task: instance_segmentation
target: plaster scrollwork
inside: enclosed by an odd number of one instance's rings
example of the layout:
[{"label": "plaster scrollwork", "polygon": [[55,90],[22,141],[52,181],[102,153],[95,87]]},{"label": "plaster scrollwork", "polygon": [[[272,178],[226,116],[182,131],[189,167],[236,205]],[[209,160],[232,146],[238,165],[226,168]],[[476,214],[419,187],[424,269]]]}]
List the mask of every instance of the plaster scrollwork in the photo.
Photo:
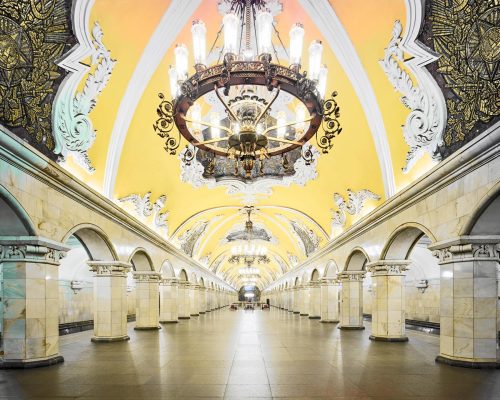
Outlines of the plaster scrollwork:
[{"label": "plaster scrollwork", "polygon": [[293,267],[297,266],[299,262],[299,260],[297,256],[289,252],[287,252],[287,256],[291,266]]},{"label": "plaster scrollwork", "polygon": [[55,264],[59,264],[60,260],[66,256],[66,252],[58,249],[54,249],[43,246],[19,244],[13,244],[9,245],[0,245],[0,260],[11,261],[47,262]]},{"label": "plaster scrollwork", "polygon": [[288,187],[293,184],[304,186],[310,181],[316,179],[318,175],[317,169],[317,165],[320,153],[314,146],[311,149],[313,160],[308,166],[304,159],[300,157],[295,161],[294,166],[295,173],[290,176],[285,176],[281,178],[258,178],[249,183],[236,179],[227,177],[219,180],[204,177],[204,167],[196,158],[197,149],[191,145],[180,152],[179,159],[182,160],[185,156],[186,152],[193,152],[195,155],[194,159],[188,164],[181,161],[180,165],[181,169],[180,178],[182,182],[188,183],[197,188],[205,186],[211,189],[218,187],[225,187],[228,195],[238,197],[242,204],[247,205],[255,204],[258,199],[272,195],[272,188],[275,186],[281,186]]},{"label": "plaster scrollwork", "polygon": [[356,192],[349,189],[347,189],[347,202],[342,195],[338,193],[334,193],[333,198],[338,208],[336,211],[332,210],[331,230],[333,234],[335,228],[343,228],[346,224],[347,214],[355,216],[360,214],[367,200],[380,200],[380,196],[369,190],[363,189]]},{"label": "plaster scrollwork", "polygon": [[[426,88],[415,85],[410,76],[401,66],[409,67],[405,63],[402,43],[402,24],[398,19],[394,24],[391,38],[387,47],[384,52],[384,57],[380,62],[381,66],[395,90],[402,94],[401,101],[410,111],[403,126],[403,132],[404,138],[410,149],[407,155],[406,164],[403,168],[404,173],[409,172],[414,165],[426,152],[436,161],[442,160],[437,148],[443,144],[443,135],[445,124],[442,110],[441,99],[434,96],[433,91],[425,90]],[[418,73],[417,69],[412,69],[413,73]]]},{"label": "plaster scrollwork", "polygon": [[192,257],[195,252],[198,243],[200,238],[205,232],[209,224],[209,221],[199,221],[192,227],[186,230],[183,234],[179,236],[178,241],[179,241],[181,250],[187,255]]},{"label": "plaster scrollwork", "polygon": [[289,224],[296,239],[301,249],[307,257],[308,256],[316,251],[319,247],[321,239],[313,230],[309,229],[306,225],[301,222],[297,220],[290,220],[285,216],[281,214],[277,214],[277,217],[288,224]]},{"label": "plaster scrollwork", "polygon": [[439,249],[434,250],[432,254],[439,259],[441,264],[459,261],[478,260],[499,260],[500,254],[500,244],[496,243],[465,243],[463,244],[453,245]]},{"label": "plaster scrollwork", "polygon": [[[80,72],[70,77],[69,81],[65,83],[58,97],[53,116],[54,124],[54,131],[57,146],[55,150],[63,158],[70,154],[74,157],[75,161],[88,172],[92,174],[95,170],[88,156],[88,151],[92,146],[96,138],[96,134],[89,115],[96,105],[98,97],[107,85],[116,62],[111,56],[110,52],[103,43],[103,31],[100,25],[95,21],[90,39],[86,26],[83,32],[76,30],[80,43],[86,43],[91,56],[91,65],[87,67],[82,67],[81,59],[88,54],[82,53],[83,57],[67,64],[62,61],[61,66],[66,69],[75,72],[73,68]],[[88,70],[94,70],[87,77],[81,91],[77,91],[79,80]],[[85,36],[82,42],[82,35]],[[81,64],[76,67],[76,63]]]},{"label": "plaster scrollwork", "polygon": [[365,276],[365,272],[345,271],[343,272],[338,274],[338,278],[341,282],[344,281],[363,281],[363,280]]},{"label": "plaster scrollwork", "polygon": [[128,203],[134,205],[133,213],[140,219],[145,222],[152,216],[152,222],[155,229],[160,232],[165,233],[168,237],[168,219],[169,213],[168,211],[162,212],[165,206],[167,199],[166,195],[160,195],[154,203],[151,200],[151,191],[149,191],[143,196],[137,194],[133,194],[117,199],[122,203]]}]

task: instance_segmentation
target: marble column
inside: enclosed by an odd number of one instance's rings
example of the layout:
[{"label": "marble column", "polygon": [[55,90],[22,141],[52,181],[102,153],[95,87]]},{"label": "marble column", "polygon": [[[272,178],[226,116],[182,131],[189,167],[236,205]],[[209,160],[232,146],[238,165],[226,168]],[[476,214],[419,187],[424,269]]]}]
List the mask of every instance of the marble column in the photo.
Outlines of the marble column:
[{"label": "marble column", "polygon": [[335,323],[339,322],[339,301],[338,297],[339,289],[339,281],[333,278],[324,278],[320,280],[321,290],[321,322],[326,323]]},{"label": "marble column", "polygon": [[299,287],[297,286],[293,288],[294,294],[294,305],[293,310],[294,314],[300,314],[301,300],[301,291]]},{"label": "marble column", "polygon": [[350,330],[360,330],[365,329],[363,325],[363,317],[362,313],[363,303],[363,292],[362,287],[363,279],[365,275],[365,271],[346,271],[338,274],[338,277],[341,283],[341,296],[340,319],[339,329]]},{"label": "marble column", "polygon": [[321,299],[321,290],[319,281],[313,281],[309,283],[310,304],[309,305],[309,319],[320,319],[321,309],[320,303]]},{"label": "marble column", "polygon": [[162,278],[160,281],[160,312],[159,323],[178,323],[178,286],[176,278]]},{"label": "marble column", "polygon": [[0,245],[0,275],[3,275],[3,292],[0,313],[0,318],[3,314],[2,327],[3,353],[0,357],[0,368],[27,368],[51,365],[65,361],[59,353],[59,332],[58,328],[59,298],[58,276],[59,260],[64,256],[67,249],[64,245],[37,237],[24,239],[1,240]]},{"label": "marble column", "polygon": [[487,237],[461,237],[451,241],[438,243],[430,247],[439,258],[441,276],[440,283],[440,353],[436,361],[452,365],[476,368],[494,368],[499,366],[499,358],[497,346],[497,304],[499,295],[497,285],[497,271],[499,260],[499,245]]},{"label": "marble column", "polygon": [[94,272],[94,335],[91,340],[94,342],[107,342],[129,340],[127,333],[127,309],[126,286],[127,273],[131,268],[130,264],[118,261],[88,261],[89,268]]},{"label": "marble column", "polygon": [[371,272],[372,280],[372,333],[369,338],[373,340],[395,342],[401,342],[408,341],[405,331],[405,272],[412,261],[404,260],[381,260],[367,265],[367,269]]},{"label": "marble column", "polygon": [[198,291],[199,301],[199,314],[205,314],[205,313],[207,309],[207,301],[206,297],[207,295],[207,291],[205,287],[199,287]]},{"label": "marble column", "polygon": [[294,300],[295,292],[293,288],[289,288],[291,289],[288,289],[289,295],[289,304],[288,311],[292,313],[294,312]]},{"label": "marble column", "polygon": [[159,322],[159,290],[160,274],[152,271],[134,271],[133,275],[136,282],[136,323],[135,330],[153,330],[160,329]]},{"label": "marble column", "polygon": [[189,282],[185,281],[179,281],[178,288],[178,319],[190,319],[190,293]]},{"label": "marble column", "polygon": [[198,285],[194,284],[190,284],[189,290],[190,308],[190,316],[199,316],[199,308],[198,303],[199,305],[198,289]]},{"label": "marble column", "polygon": [[300,290],[301,294],[300,299],[301,297],[300,316],[307,316],[309,315],[310,295],[308,284],[303,284]]}]

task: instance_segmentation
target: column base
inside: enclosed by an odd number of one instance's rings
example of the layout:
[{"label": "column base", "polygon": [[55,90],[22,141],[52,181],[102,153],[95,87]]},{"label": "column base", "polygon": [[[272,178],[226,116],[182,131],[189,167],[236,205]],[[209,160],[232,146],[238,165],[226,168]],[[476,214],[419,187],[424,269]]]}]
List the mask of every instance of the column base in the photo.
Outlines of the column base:
[{"label": "column base", "polygon": [[288,310],[288,312],[293,313],[294,313],[293,310]]},{"label": "column base", "polygon": [[63,356],[59,355],[47,358],[43,359],[31,360],[6,360],[0,361],[0,369],[26,369],[42,367],[53,365],[64,362]]},{"label": "column base", "polygon": [[152,326],[150,327],[134,327],[134,330],[139,330],[137,331],[145,330],[143,331],[152,330],[160,330],[161,328],[161,326]]},{"label": "column base", "polygon": [[179,316],[178,319],[181,320],[188,320],[192,317],[188,316]]},{"label": "column base", "polygon": [[307,318],[317,320],[321,319],[321,317],[319,316],[310,316]]},{"label": "column base", "polygon": [[500,369],[500,363],[496,362],[479,362],[451,359],[440,355],[435,358],[435,362],[457,367],[479,369]]},{"label": "column base", "polygon": [[298,315],[303,316],[307,316],[310,314],[301,313]]},{"label": "column base", "polygon": [[339,326],[338,329],[343,330],[363,330],[366,328],[363,326]]},{"label": "column base", "polygon": [[205,312],[203,311],[198,314],[205,314]]},{"label": "column base", "polygon": [[293,314],[300,314],[300,312],[298,311],[293,311]]},{"label": "column base", "polygon": [[324,320],[322,318],[320,322],[323,323],[337,323],[340,321],[330,320]]},{"label": "column base", "polygon": [[199,316],[199,313],[193,313],[195,314],[190,314],[190,316],[197,316],[195,317]]},{"label": "column base", "polygon": [[205,313],[207,313],[211,312],[211,310],[206,310]]},{"label": "column base", "polygon": [[175,321],[173,320],[171,321],[159,321],[160,324],[171,324],[178,323],[178,322],[176,319]]},{"label": "column base", "polygon": [[391,342],[408,342],[408,337],[392,337],[394,338],[388,337],[383,337],[371,335],[370,334],[369,339],[374,341]]},{"label": "column base", "polygon": [[130,337],[127,335],[123,335],[125,336],[113,337],[95,337],[95,336],[91,338],[91,342],[96,343],[104,343],[115,342],[126,341],[130,340]]}]

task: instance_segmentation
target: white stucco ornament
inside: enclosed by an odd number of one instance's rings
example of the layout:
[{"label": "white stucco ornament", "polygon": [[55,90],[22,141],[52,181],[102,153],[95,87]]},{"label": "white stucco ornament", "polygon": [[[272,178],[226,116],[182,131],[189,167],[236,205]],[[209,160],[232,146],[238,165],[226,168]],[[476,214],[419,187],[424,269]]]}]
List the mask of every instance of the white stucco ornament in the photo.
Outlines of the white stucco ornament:
[{"label": "white stucco ornament", "polygon": [[334,201],[338,208],[338,210],[332,210],[332,216],[331,224],[332,236],[335,228],[343,228],[346,224],[347,213],[353,216],[360,214],[365,204],[366,200],[380,200],[380,196],[366,189],[363,189],[355,192],[350,189],[347,189],[348,198],[346,202],[345,198],[339,193],[334,193],[333,197]]}]

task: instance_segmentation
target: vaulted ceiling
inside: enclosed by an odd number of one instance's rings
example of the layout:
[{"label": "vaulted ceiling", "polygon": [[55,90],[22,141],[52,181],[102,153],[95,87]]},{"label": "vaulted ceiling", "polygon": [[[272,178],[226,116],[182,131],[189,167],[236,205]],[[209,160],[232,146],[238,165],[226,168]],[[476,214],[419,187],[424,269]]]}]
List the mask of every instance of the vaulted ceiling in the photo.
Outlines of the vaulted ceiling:
[{"label": "vaulted ceiling", "polygon": [[[168,235],[173,242],[225,278],[236,287],[240,284],[236,266],[226,262],[232,246],[239,241],[227,240],[243,229],[246,214],[241,208],[247,204],[256,207],[252,217],[255,226],[265,233],[260,243],[267,245],[271,263],[261,266],[261,286],[270,282],[382,202],[411,183],[435,164],[427,154],[418,159],[408,172],[403,172],[409,147],[404,137],[402,127],[409,113],[380,64],[393,33],[394,22],[399,19],[405,27],[407,12],[405,0],[282,0],[283,12],[275,18],[278,30],[286,43],[291,24],[302,21],[306,32],[305,44],[317,38],[324,43],[323,59],[329,70],[327,93],[337,90],[343,130],[330,153],[319,157],[316,168],[317,176],[301,185],[292,179],[284,184],[261,186],[256,189],[260,194],[249,196],[242,195],[241,188],[230,191],[227,186],[186,182],[181,180],[181,164],[178,157],[169,155],[163,150],[163,141],[155,134],[152,126],[157,117],[158,92],[169,93],[168,66],[174,63],[174,45],[183,42],[191,50],[191,20],[202,19],[207,25],[207,43],[211,44],[220,28],[221,16],[217,10],[217,0],[120,0],[95,0],[90,12],[89,31],[98,23],[102,30],[102,41],[114,62],[109,78],[89,116],[96,132],[96,140],[87,153],[95,171],[91,174],[69,157],[65,163],[66,168],[97,190],[108,196],[136,216],[132,205],[117,200],[135,193],[143,196],[149,191],[153,202],[162,195],[167,195],[163,211],[167,211]],[[332,210],[339,210],[333,195],[337,193],[347,200],[348,188],[355,192],[367,190],[380,197],[369,196],[362,209],[354,215],[347,215],[347,222],[332,232]],[[80,90],[84,87],[85,77],[80,84]],[[147,223],[152,223],[152,219],[142,218]],[[304,60],[308,50],[304,45]],[[90,72],[97,73],[94,64]]]}]

